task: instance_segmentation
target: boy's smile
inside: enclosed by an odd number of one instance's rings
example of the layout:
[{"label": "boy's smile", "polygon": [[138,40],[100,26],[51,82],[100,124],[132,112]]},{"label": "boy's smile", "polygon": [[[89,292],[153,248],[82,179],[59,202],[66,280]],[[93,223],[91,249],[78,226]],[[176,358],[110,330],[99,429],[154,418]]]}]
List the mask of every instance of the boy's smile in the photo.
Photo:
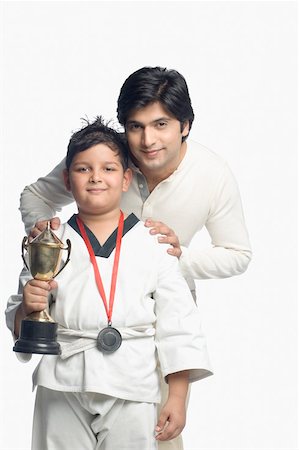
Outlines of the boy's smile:
[{"label": "boy's smile", "polygon": [[102,214],[119,208],[120,201],[122,193],[128,189],[131,178],[129,170],[124,170],[117,152],[110,149],[108,145],[103,143],[92,146],[88,149],[78,153],[74,157],[70,166],[69,171],[65,170],[64,174],[66,187],[71,190],[78,206],[79,212],[85,214]]}]

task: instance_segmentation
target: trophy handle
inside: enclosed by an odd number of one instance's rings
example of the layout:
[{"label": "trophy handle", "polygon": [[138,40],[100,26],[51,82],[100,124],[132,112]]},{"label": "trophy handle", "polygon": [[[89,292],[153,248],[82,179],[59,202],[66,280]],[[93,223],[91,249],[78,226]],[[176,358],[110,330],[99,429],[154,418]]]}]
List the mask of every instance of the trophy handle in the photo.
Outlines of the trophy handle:
[{"label": "trophy handle", "polygon": [[23,239],[22,244],[22,257],[24,264],[29,272],[29,268],[25,259],[24,254],[24,249],[26,249],[27,251],[28,246],[28,242],[26,244],[26,241],[28,241],[28,238],[26,235]]},{"label": "trophy handle", "polygon": [[68,250],[68,253],[67,258],[64,264],[60,269],[53,277],[54,278],[63,270],[69,261],[70,260],[71,244],[70,240],[68,238],[66,241],[67,245],[68,246],[62,249],[64,250]]}]

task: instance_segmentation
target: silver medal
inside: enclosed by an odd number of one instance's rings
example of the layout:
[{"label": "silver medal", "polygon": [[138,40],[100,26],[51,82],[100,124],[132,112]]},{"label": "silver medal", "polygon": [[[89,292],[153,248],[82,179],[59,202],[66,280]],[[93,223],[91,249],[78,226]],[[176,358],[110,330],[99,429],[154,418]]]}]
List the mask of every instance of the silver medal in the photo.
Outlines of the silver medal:
[{"label": "silver medal", "polygon": [[104,353],[112,353],[116,351],[120,346],[122,342],[122,338],[120,332],[116,329],[111,326],[102,329],[99,333],[97,337],[97,349]]}]

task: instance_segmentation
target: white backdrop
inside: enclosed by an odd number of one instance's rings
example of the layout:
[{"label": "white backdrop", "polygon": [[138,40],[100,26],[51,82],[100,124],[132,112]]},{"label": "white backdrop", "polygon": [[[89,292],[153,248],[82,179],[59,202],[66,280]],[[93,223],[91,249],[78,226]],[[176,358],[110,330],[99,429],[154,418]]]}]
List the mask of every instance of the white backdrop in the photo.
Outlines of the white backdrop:
[{"label": "white backdrop", "polygon": [[[39,357],[28,364],[19,363],[12,351],[12,341],[3,318],[8,295],[16,292],[18,275],[21,268],[20,247],[24,232],[19,212],[19,195],[24,186],[52,169],[64,155],[71,132],[81,126],[80,117],[102,114],[108,119],[116,117],[116,101],[121,84],[130,73],[145,65],[159,65],[177,69],[187,80],[196,117],[191,136],[227,159],[238,180],[254,254],[253,260],[247,272],[241,276],[225,280],[208,280],[197,283],[203,322],[215,375],[194,385],[188,415],[188,423],[184,432],[185,450],[298,450],[297,422],[296,183],[296,56],[296,2],[197,1],[119,2],[39,2],[1,2],[4,79],[1,90],[2,105],[1,186],[1,351],[0,450],[29,450],[34,395],[31,391],[31,373]],[[206,243],[207,237],[204,231],[196,238]]]}]

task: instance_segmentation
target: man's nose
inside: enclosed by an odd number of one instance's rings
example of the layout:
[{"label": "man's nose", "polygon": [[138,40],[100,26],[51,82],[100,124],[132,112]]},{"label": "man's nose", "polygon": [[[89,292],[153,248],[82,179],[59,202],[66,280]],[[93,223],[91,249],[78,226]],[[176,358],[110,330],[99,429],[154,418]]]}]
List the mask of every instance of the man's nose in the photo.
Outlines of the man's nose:
[{"label": "man's nose", "polygon": [[156,141],[155,130],[151,128],[144,128],[142,138],[142,143],[144,147],[148,148],[152,146],[155,142]]}]

